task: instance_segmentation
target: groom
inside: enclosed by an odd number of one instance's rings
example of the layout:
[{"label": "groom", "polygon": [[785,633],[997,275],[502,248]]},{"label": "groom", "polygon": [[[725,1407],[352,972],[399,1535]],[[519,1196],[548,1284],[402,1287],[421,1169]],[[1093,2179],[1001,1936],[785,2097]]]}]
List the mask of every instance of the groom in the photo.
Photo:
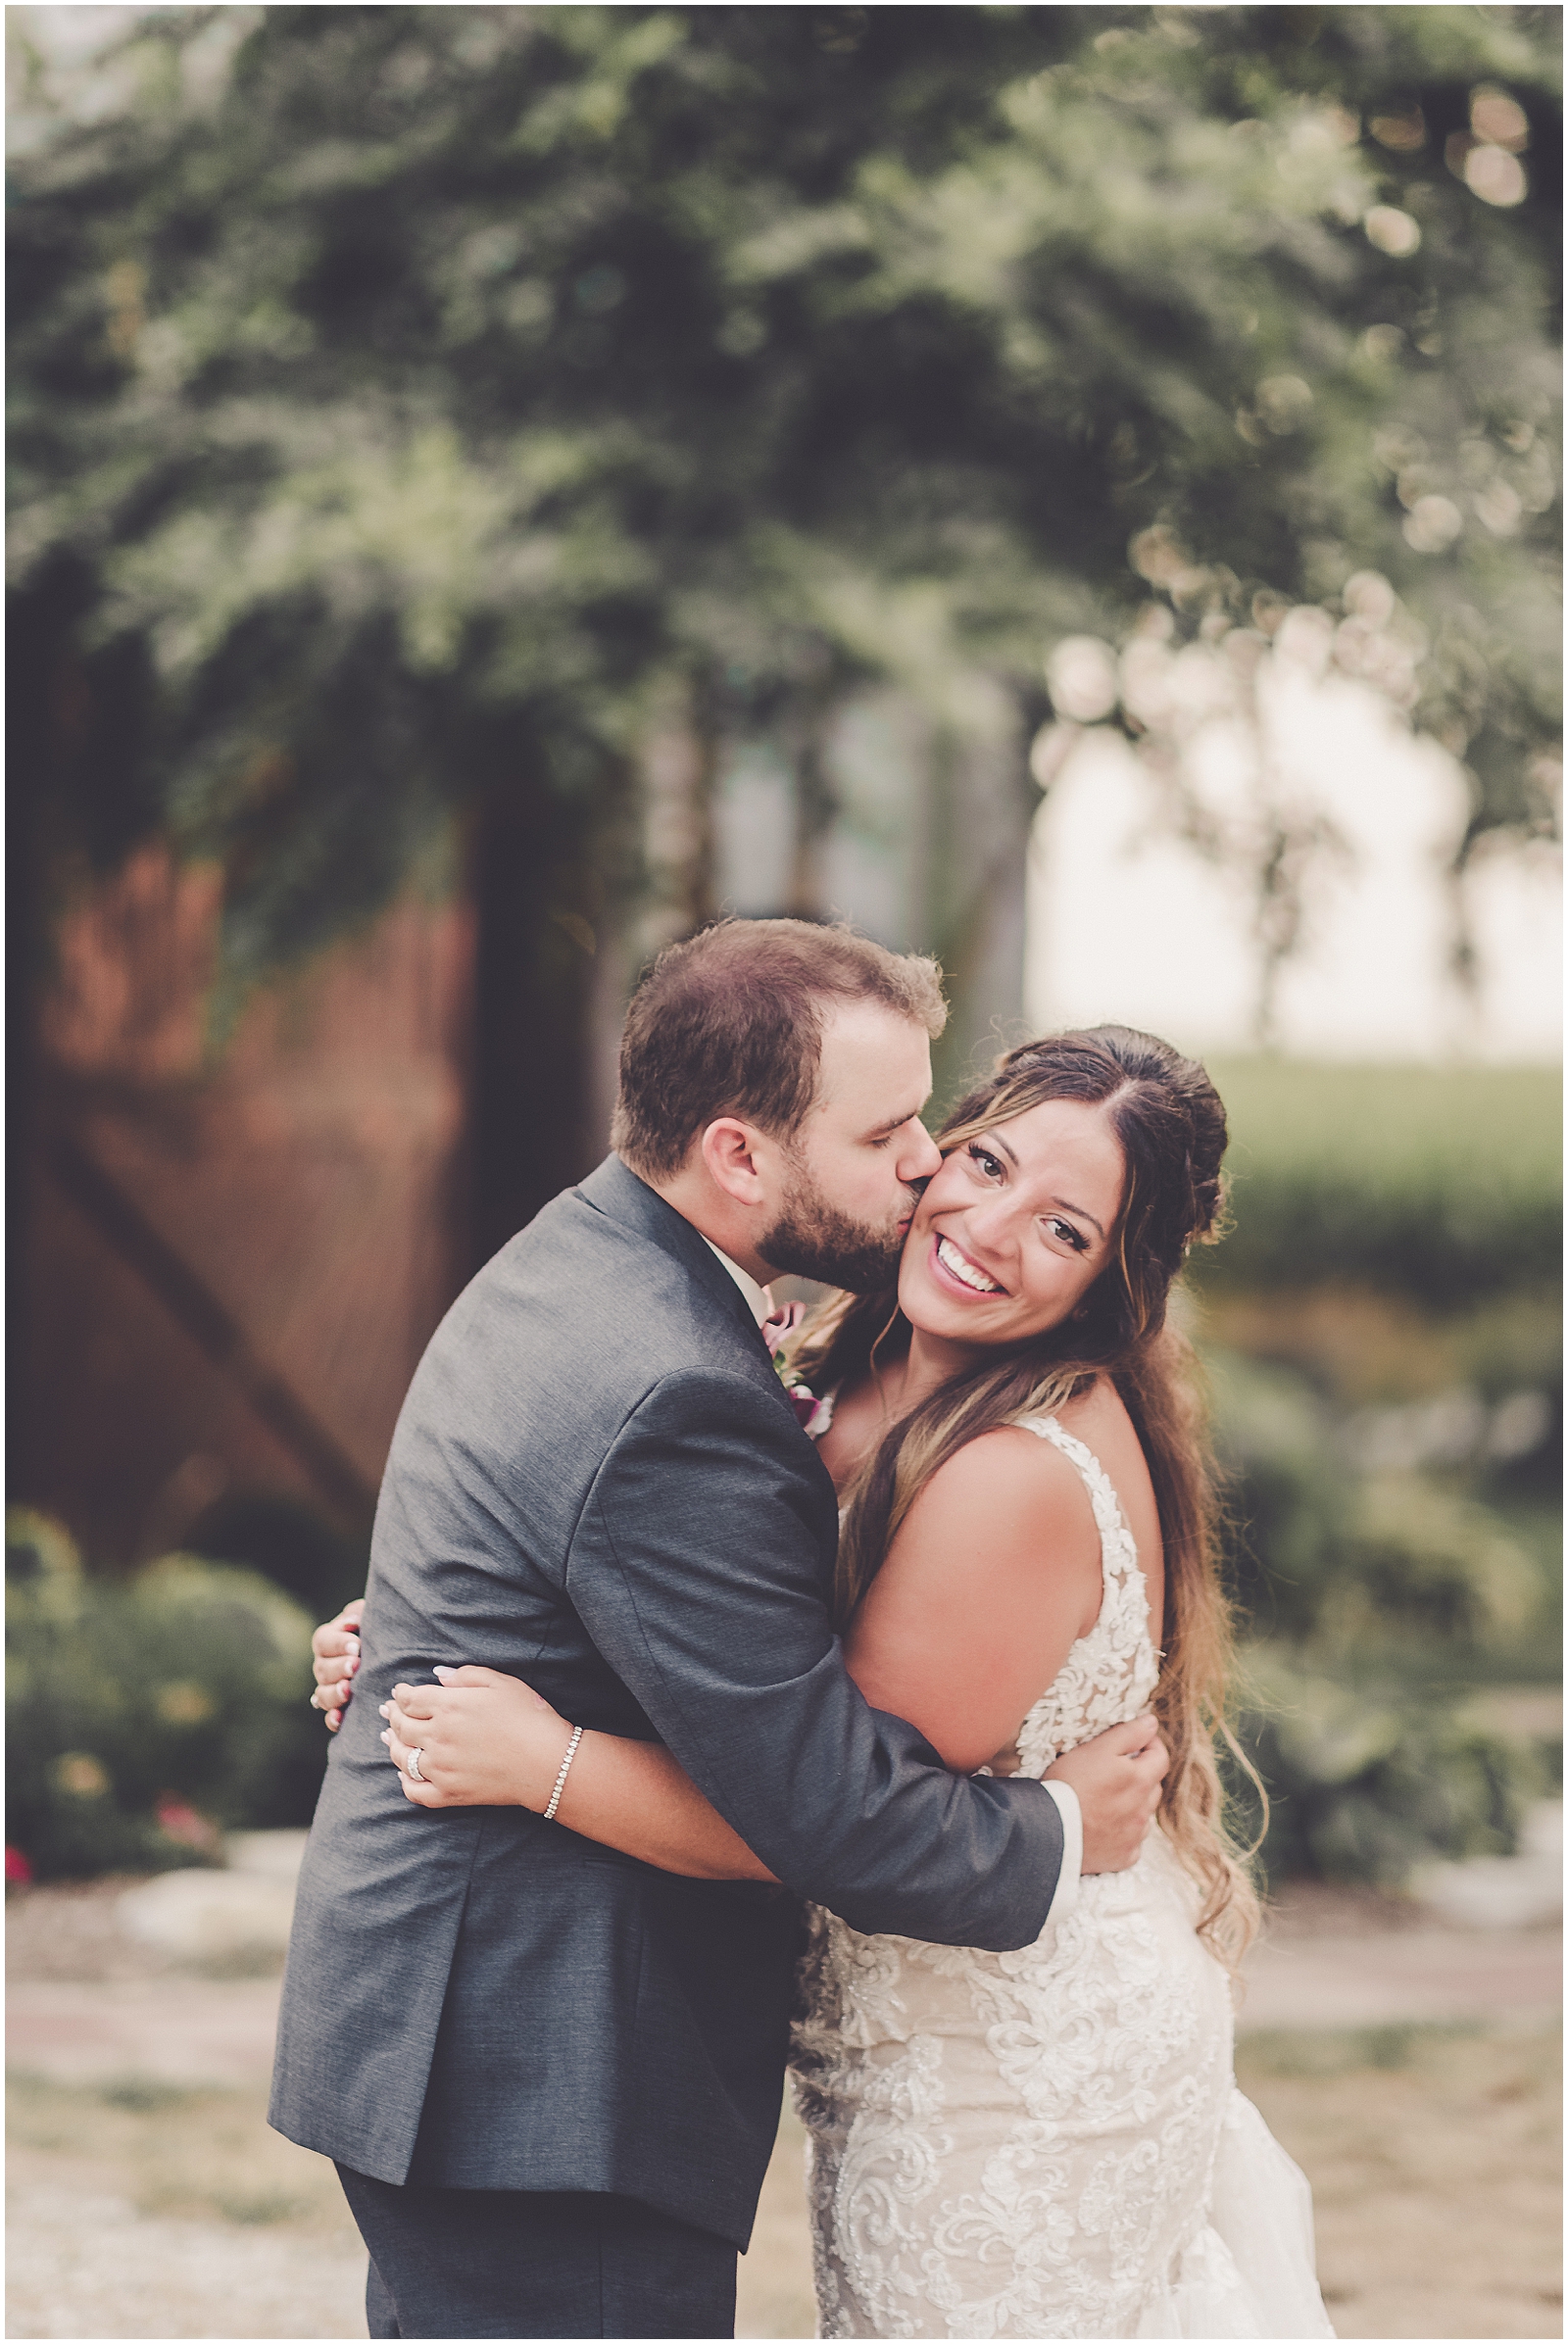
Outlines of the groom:
[{"label": "groom", "polygon": [[[759,1337],[766,1279],[784,1271],[862,1290],[889,1280],[918,1189],[940,1160],[919,1120],[945,1012],[934,963],[892,954],[848,931],[783,920],[724,923],[665,952],[631,1003],[612,1156],[507,1245],[455,1303],[427,1349],[403,1408],[380,1495],[356,1692],[333,1751],[300,1880],[270,2115],[288,2137],[332,2157],[369,2251],[368,2332],[383,2337],[708,2337],[732,2333],[736,2249],[745,2249],[777,2123],[801,1896],[833,1908],[860,1930],[1005,1950],[1037,1937],[1088,1871],[1131,1864],[1156,1801],[1165,1753],[1148,1726],[1118,1728],[1062,1762],[1074,1784],[954,1777],[910,1725],[869,1708],[845,1671],[826,1604],[836,1538],[835,1494]],[[378,1739],[378,1707],[395,1682],[466,1661],[523,1676],[574,1724],[662,1741],[786,1887],[667,1876],[514,1806],[427,1812],[407,1802]]]}]

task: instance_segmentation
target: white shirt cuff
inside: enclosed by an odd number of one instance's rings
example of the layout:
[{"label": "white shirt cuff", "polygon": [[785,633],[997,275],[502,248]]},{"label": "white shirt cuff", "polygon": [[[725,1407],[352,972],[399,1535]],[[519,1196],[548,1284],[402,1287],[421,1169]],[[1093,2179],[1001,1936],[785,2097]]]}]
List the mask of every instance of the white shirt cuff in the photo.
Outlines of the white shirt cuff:
[{"label": "white shirt cuff", "polygon": [[1057,1882],[1047,1916],[1048,1924],[1059,1923],[1070,1914],[1077,1901],[1082,1874],[1083,1834],[1081,1808],[1077,1794],[1068,1783],[1060,1781],[1045,1781],[1042,1786],[1054,1798],[1061,1817],[1063,1831],[1062,1859]]}]

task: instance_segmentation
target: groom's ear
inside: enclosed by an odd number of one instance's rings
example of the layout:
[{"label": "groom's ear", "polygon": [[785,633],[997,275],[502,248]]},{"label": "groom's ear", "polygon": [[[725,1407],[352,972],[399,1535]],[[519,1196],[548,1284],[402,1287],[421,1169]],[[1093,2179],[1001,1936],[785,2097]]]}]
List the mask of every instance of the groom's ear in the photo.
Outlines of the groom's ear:
[{"label": "groom's ear", "polygon": [[734,1117],[723,1117],[707,1126],[700,1140],[700,1156],[709,1175],[724,1194],[742,1204],[755,1205],[764,1201],[765,1176],[758,1161],[758,1143],[762,1137],[753,1127]]}]

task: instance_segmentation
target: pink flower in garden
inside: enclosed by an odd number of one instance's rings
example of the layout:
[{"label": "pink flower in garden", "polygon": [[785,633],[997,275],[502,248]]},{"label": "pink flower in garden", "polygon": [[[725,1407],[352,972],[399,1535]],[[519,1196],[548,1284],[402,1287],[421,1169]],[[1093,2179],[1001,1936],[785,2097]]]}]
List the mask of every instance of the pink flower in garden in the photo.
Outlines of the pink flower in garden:
[{"label": "pink flower in garden", "polygon": [[29,1860],[21,1849],[8,1843],[5,1848],[5,1878],[7,1884],[30,1884],[33,1880],[33,1870]]},{"label": "pink flower in garden", "polygon": [[179,1843],[205,1853],[211,1852],[218,1844],[220,1835],[215,1825],[186,1802],[169,1792],[159,1799],[155,1812],[158,1823],[165,1834]]}]

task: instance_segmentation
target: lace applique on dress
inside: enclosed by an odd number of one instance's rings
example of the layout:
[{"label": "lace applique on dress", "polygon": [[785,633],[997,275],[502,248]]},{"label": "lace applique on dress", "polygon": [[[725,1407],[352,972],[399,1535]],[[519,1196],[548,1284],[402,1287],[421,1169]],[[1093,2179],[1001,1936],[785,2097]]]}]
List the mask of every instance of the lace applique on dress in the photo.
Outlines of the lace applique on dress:
[{"label": "lace applique on dress", "polygon": [[1102,1608],[1089,1632],[1074,1643],[1057,1677],[1026,1716],[1016,1738],[1021,1774],[1039,1779],[1061,1753],[1145,1711],[1157,1684],[1159,1655],[1150,1635],[1147,1587],[1134,1540],[1108,1477],[1091,1451],[1053,1417],[1024,1419],[1024,1428],[1053,1443],[1078,1470],[1089,1495],[1102,1541]]},{"label": "lace applique on dress", "polygon": [[[1086,1878],[1072,1911],[1029,1947],[1005,1955],[859,1933],[826,1911],[813,1909],[791,2062],[797,2101],[809,2137],[808,2174],[821,2336],[828,2337],[1331,2336],[1311,2275],[1309,2203],[1301,2244],[1301,2177],[1233,2087],[1229,1980],[1196,1934],[1197,1893],[1157,1830],[1131,1871]],[[1025,1719],[1016,1737],[1020,1773],[1038,1779],[1058,1754],[1147,1708],[1159,1669],[1135,1544],[1103,1468],[1054,1418],[1031,1418],[1026,1429],[1055,1445],[1082,1477],[1100,1529],[1103,1591],[1101,1613]],[[1244,2279],[1210,2204],[1220,2144],[1237,2128],[1233,2103],[1255,2122],[1245,2170],[1290,2248],[1283,2271]],[[1282,2192],[1298,2226],[1279,2222]]]}]

